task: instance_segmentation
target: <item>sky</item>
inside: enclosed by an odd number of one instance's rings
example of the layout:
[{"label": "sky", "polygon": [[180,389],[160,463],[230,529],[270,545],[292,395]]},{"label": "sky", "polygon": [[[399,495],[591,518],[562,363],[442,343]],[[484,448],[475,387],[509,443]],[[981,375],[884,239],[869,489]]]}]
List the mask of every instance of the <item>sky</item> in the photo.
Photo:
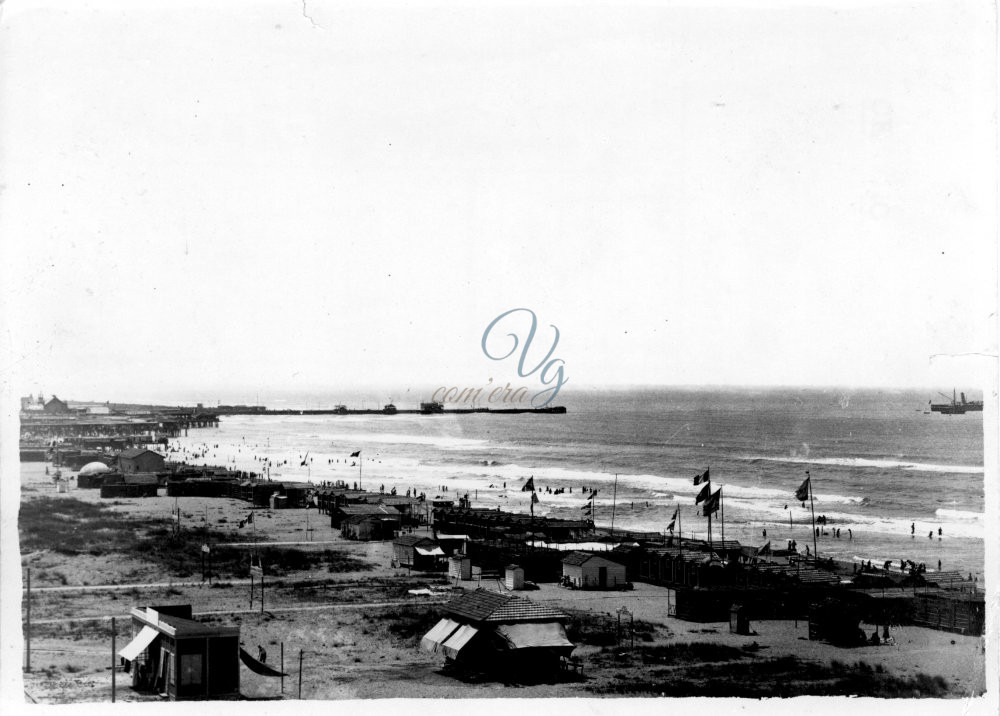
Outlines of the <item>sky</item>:
[{"label": "sky", "polygon": [[[516,358],[490,360],[481,346],[486,326],[509,309],[530,308],[538,326],[525,363],[562,368],[566,388],[622,385],[827,385],[982,389],[996,372],[996,90],[994,17],[988,3],[950,2],[892,5],[678,7],[368,6],[312,2],[71,4],[6,2],[0,22],[0,105],[3,379],[14,394],[40,390],[73,398],[127,400],[175,390],[197,395],[433,385],[482,387],[490,379],[539,385],[541,369],[520,377]],[[499,357],[515,332],[523,349],[532,317],[524,310],[502,321],[488,344]]]}]

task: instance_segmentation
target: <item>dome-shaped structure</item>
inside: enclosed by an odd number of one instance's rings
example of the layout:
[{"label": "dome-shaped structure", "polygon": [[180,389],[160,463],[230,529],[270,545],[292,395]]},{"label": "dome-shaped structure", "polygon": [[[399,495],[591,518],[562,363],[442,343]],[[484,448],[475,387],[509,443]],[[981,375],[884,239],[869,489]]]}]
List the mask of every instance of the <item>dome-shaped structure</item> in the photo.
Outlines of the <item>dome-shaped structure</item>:
[{"label": "dome-shaped structure", "polygon": [[110,468],[102,462],[95,461],[87,464],[82,467],[79,472],[79,476],[86,476],[102,474],[110,472]]}]

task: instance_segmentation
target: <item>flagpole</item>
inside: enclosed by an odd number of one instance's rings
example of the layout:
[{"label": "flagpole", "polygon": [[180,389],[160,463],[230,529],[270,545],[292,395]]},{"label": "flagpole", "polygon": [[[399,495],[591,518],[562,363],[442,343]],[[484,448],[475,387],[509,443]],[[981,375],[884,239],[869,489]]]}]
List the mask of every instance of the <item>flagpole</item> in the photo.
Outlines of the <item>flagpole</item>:
[{"label": "flagpole", "polygon": [[678,501],[677,506],[678,529],[679,539],[679,553],[682,557],[683,553],[683,538],[681,516],[680,505]]},{"label": "flagpole", "polygon": [[724,550],[725,537],[724,526],[724,493],[721,487],[719,492],[720,500],[720,508],[721,530],[721,538]]},{"label": "flagpole", "polygon": [[[712,516],[713,510],[709,509],[708,512],[708,528],[709,556],[710,561],[714,549],[712,539]],[[709,497],[705,501],[706,505],[711,499],[711,484],[709,480],[708,484],[709,486]]]},{"label": "flagpole", "polygon": [[811,476],[808,470],[806,472],[808,481],[812,521],[812,533],[814,545],[814,561],[818,561],[817,541],[816,537],[815,516],[813,494],[813,490],[811,482]]},{"label": "flagpole", "polygon": [[614,532],[614,525],[616,505],[616,494],[618,475],[616,472],[615,476],[615,480],[613,490],[613,503],[611,523],[611,535],[613,538]]}]

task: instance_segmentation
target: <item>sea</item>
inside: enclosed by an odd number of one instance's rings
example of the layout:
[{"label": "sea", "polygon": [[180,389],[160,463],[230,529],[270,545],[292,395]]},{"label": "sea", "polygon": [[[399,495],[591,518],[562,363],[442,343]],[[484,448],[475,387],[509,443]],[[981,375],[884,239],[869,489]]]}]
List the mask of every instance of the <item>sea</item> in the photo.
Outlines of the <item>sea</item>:
[{"label": "sea", "polygon": [[[707,539],[709,523],[695,502],[694,476],[709,470],[713,491],[722,488],[722,508],[712,519],[712,537],[758,547],[786,548],[793,539],[801,552],[815,540],[819,555],[858,563],[909,560],[926,565],[928,571],[956,571],[982,580],[984,565],[984,441],[982,412],[951,416],[927,412],[928,394],[895,390],[682,388],[570,390],[568,386],[558,396],[567,414],[467,415],[223,416],[219,428],[196,429],[170,442],[170,459],[268,473],[273,480],[359,483],[364,489],[454,499],[468,495],[473,506],[529,513],[532,492],[521,490],[530,477],[536,489],[535,515],[580,520],[593,490],[592,517],[597,525],[621,530],[665,533],[676,512],[675,534]],[[314,394],[270,399],[268,406],[308,408],[347,402],[343,396]],[[794,496],[808,474],[813,488],[813,505]],[[813,533],[812,513],[825,520],[819,538]]]}]

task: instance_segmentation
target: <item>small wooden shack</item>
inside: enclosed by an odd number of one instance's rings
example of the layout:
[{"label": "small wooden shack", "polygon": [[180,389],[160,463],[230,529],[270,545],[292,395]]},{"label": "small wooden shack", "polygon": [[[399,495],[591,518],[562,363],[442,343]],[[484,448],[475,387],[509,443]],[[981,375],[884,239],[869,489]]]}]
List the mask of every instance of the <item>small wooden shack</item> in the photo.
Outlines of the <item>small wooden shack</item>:
[{"label": "small wooden shack", "polygon": [[100,494],[102,498],[135,497],[157,497],[159,487],[159,478],[154,474],[136,474],[112,474],[105,477],[100,486]]},{"label": "small wooden shack", "polygon": [[461,554],[456,554],[448,559],[449,569],[448,574],[449,578],[456,578],[460,580],[469,580],[472,576],[472,570],[471,559]]},{"label": "small wooden shack", "polygon": [[190,604],[131,609],[133,639],[117,653],[127,662],[132,675],[132,685],[135,690],[165,693],[170,700],[238,699],[240,692],[240,627],[211,626],[193,620]]},{"label": "small wooden shack", "polygon": [[742,635],[750,635],[749,619],[746,610],[741,604],[733,604],[730,609],[730,633]]},{"label": "small wooden shack", "polygon": [[575,646],[568,638],[563,624],[568,618],[566,614],[548,605],[536,603],[521,597],[478,589],[453,598],[444,608],[445,616],[421,639],[421,648],[432,653],[441,654],[462,670],[500,672],[508,678],[538,680],[558,670],[562,659],[569,657]]},{"label": "small wooden shack", "polygon": [[593,553],[574,551],[562,559],[563,571],[563,578],[569,584],[577,588],[586,589],[614,589],[624,587],[627,582],[625,565]]},{"label": "small wooden shack", "polygon": [[433,539],[424,535],[408,534],[397,537],[393,542],[393,550],[395,559],[400,566],[420,570],[433,570],[441,568],[444,563],[445,554],[438,543]]},{"label": "small wooden shack", "polygon": [[505,587],[509,590],[520,590],[524,589],[524,570],[517,565],[512,564],[505,567]]},{"label": "small wooden shack", "polygon": [[135,473],[153,473],[165,470],[165,457],[153,451],[143,448],[131,448],[120,453],[118,457],[119,470],[124,474]]},{"label": "small wooden shack", "polygon": [[346,515],[340,522],[341,536],[346,539],[359,540],[386,540],[391,539],[400,526],[401,516],[395,509],[371,505],[359,505],[355,507],[373,507],[376,511],[360,511],[354,514]]}]

